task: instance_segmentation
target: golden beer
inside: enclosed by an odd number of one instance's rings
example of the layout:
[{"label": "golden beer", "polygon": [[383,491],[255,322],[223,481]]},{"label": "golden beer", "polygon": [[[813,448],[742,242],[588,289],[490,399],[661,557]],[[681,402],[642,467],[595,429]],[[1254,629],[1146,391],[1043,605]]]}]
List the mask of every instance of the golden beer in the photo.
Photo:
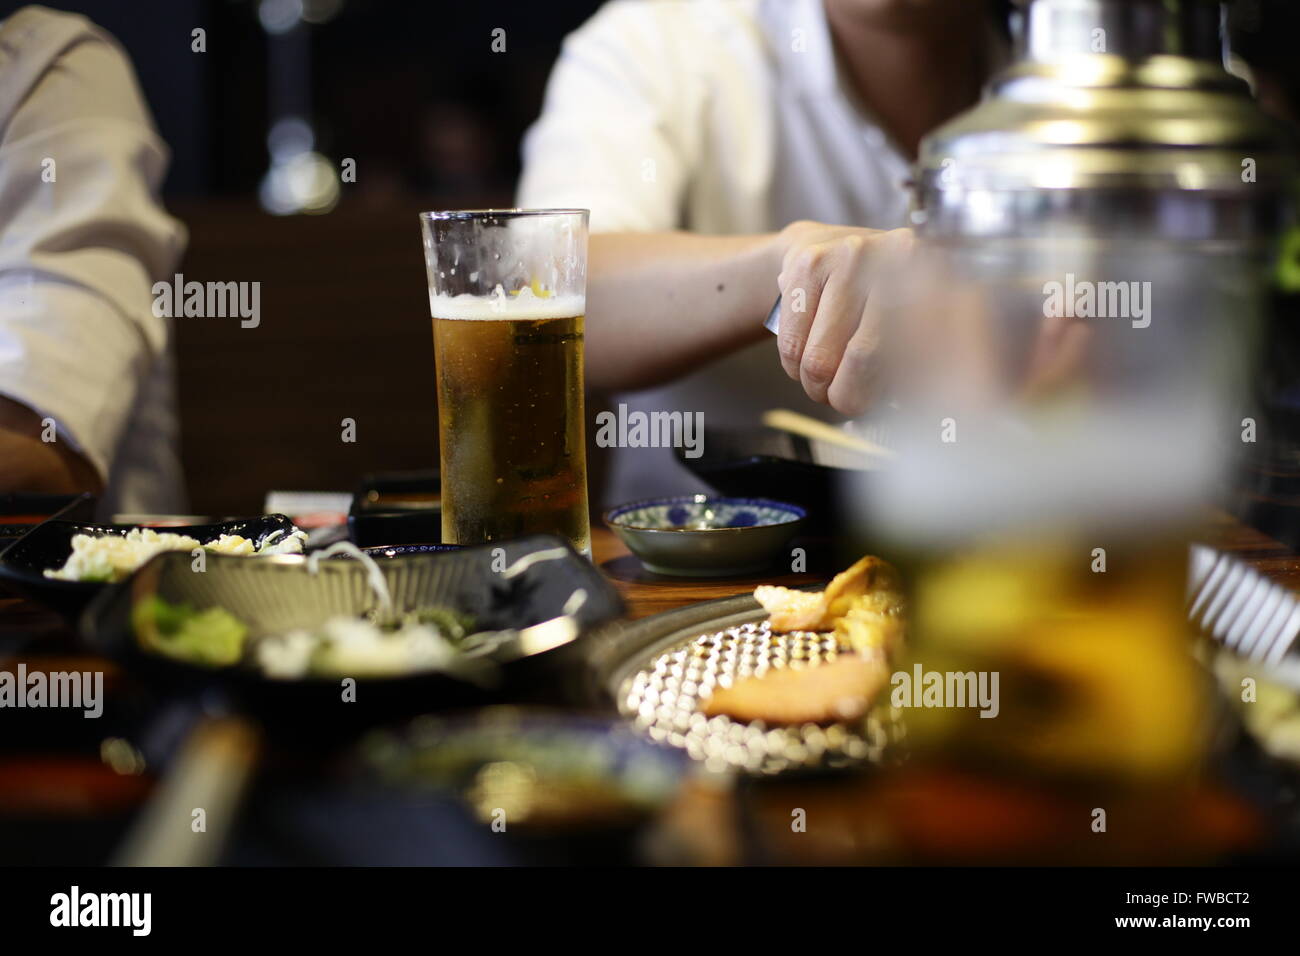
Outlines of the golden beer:
[{"label": "golden beer", "polygon": [[476,545],[543,531],[567,536],[582,553],[590,553],[584,434],[583,353],[583,314],[557,314],[578,311],[559,300],[549,309],[544,299],[530,302],[477,302],[478,308],[446,308],[441,316],[435,300],[433,322],[437,375],[442,486],[442,533],[444,542]]},{"label": "golden beer", "polygon": [[585,463],[583,329],[586,309],[587,209],[447,210],[421,213],[435,350],[442,496],[442,540],[449,543],[475,546],[541,532],[566,537],[581,553],[591,554]]}]

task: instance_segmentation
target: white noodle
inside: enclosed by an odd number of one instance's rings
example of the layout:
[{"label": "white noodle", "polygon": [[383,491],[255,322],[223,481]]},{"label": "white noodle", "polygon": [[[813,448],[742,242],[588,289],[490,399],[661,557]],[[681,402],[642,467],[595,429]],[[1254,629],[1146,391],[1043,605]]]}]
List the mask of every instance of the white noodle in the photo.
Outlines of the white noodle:
[{"label": "white noodle", "polygon": [[568,550],[561,548],[553,548],[531,553],[518,559],[501,573],[503,577],[510,578],[522,573],[534,564],[565,557],[569,554]]},{"label": "white noodle", "polygon": [[353,543],[341,540],[323,549],[312,553],[307,560],[307,568],[310,574],[316,574],[319,560],[341,553],[360,561],[366,567],[369,584],[378,601],[378,609],[385,620],[393,618],[394,606],[386,580],[378,564]]},{"label": "white noodle", "polygon": [[562,614],[566,616],[570,616],[574,614],[585,605],[588,595],[585,589],[579,588],[572,593],[563,606],[562,610]]}]

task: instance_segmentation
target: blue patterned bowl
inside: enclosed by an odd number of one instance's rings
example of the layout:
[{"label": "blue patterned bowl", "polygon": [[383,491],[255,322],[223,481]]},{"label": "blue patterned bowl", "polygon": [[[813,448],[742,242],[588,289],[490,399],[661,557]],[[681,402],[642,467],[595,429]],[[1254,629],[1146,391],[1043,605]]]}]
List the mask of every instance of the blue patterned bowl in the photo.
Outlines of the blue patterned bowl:
[{"label": "blue patterned bowl", "polygon": [[604,521],[650,571],[660,574],[678,576],[732,576],[758,571],[773,565],[805,522],[808,513],[800,506],[763,499],[731,498],[699,494],[643,500],[622,505],[605,512]]}]

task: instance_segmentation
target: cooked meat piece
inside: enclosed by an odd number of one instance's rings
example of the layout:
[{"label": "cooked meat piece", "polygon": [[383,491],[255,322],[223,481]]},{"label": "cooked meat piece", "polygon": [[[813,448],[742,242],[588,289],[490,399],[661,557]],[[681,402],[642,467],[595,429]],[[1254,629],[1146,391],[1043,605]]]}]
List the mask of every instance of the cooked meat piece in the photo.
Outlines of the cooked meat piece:
[{"label": "cooked meat piece", "polygon": [[860,654],[867,654],[873,651],[891,655],[902,639],[904,628],[903,605],[898,595],[892,592],[882,591],[859,596],[845,615],[836,620],[834,633],[841,646],[846,646]]},{"label": "cooked meat piece", "polygon": [[755,588],[754,596],[770,615],[769,622],[773,631],[782,633],[799,630],[818,630],[825,613],[825,603],[824,592],[800,591],[778,586],[761,585]]},{"label": "cooked meat piece", "polygon": [[878,598],[892,606],[901,606],[903,598],[901,581],[897,572],[890,564],[875,556],[867,556],[833,578],[824,593],[827,604],[827,628],[831,627],[865,596]]},{"label": "cooked meat piece", "polygon": [[867,607],[890,618],[900,616],[903,603],[901,584],[896,569],[876,556],[867,556],[834,578],[823,592],[798,591],[782,587],[763,585],[755,589],[755,597],[768,613],[771,629],[781,633],[798,630],[829,631],[854,608]]},{"label": "cooked meat piece", "polygon": [[762,675],[741,678],[728,688],[720,688],[704,701],[704,713],[709,716],[725,715],[741,722],[761,720],[772,725],[824,724],[858,719],[867,712],[878,692],[889,682],[889,669],[882,655],[877,653],[870,656],[844,655],[829,663],[798,668],[785,667],[770,669]]}]

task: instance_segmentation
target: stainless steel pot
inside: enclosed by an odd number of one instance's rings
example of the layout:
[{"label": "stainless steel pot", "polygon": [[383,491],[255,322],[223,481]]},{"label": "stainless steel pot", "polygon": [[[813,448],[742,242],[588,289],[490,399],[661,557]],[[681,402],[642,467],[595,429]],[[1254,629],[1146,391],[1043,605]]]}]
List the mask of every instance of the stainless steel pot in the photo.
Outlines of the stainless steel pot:
[{"label": "stainless steel pot", "polygon": [[1223,69],[1220,4],[1207,0],[1023,0],[1017,59],[993,81],[982,104],[935,131],[924,141],[919,159],[916,222],[923,234],[935,238],[1069,236],[1162,238],[1182,241],[1269,240],[1283,225],[1285,187],[1293,171],[1286,135],[1252,103],[1246,84]]},{"label": "stainless steel pot", "polygon": [[[906,279],[886,342],[909,341],[908,330],[933,329],[888,364],[899,406],[900,463],[871,497],[878,518],[902,539],[967,537],[1023,521],[1136,523],[1156,516],[1175,522],[1203,504],[1242,445],[1242,396],[1249,381],[1270,255],[1287,217],[1286,189],[1294,173],[1288,137],[1252,103],[1247,85],[1223,68],[1220,5],[1208,0],[1022,0],[1017,59],[992,82],[983,103],[932,133],[922,144],[916,185],[916,225],[935,258]],[[1069,366],[1053,373],[1049,398],[1026,398],[1037,369]],[[1075,356],[1051,341],[1066,328],[1087,340]],[[961,424],[961,440],[945,445],[935,422]],[[951,288],[969,293],[938,301]]]}]

